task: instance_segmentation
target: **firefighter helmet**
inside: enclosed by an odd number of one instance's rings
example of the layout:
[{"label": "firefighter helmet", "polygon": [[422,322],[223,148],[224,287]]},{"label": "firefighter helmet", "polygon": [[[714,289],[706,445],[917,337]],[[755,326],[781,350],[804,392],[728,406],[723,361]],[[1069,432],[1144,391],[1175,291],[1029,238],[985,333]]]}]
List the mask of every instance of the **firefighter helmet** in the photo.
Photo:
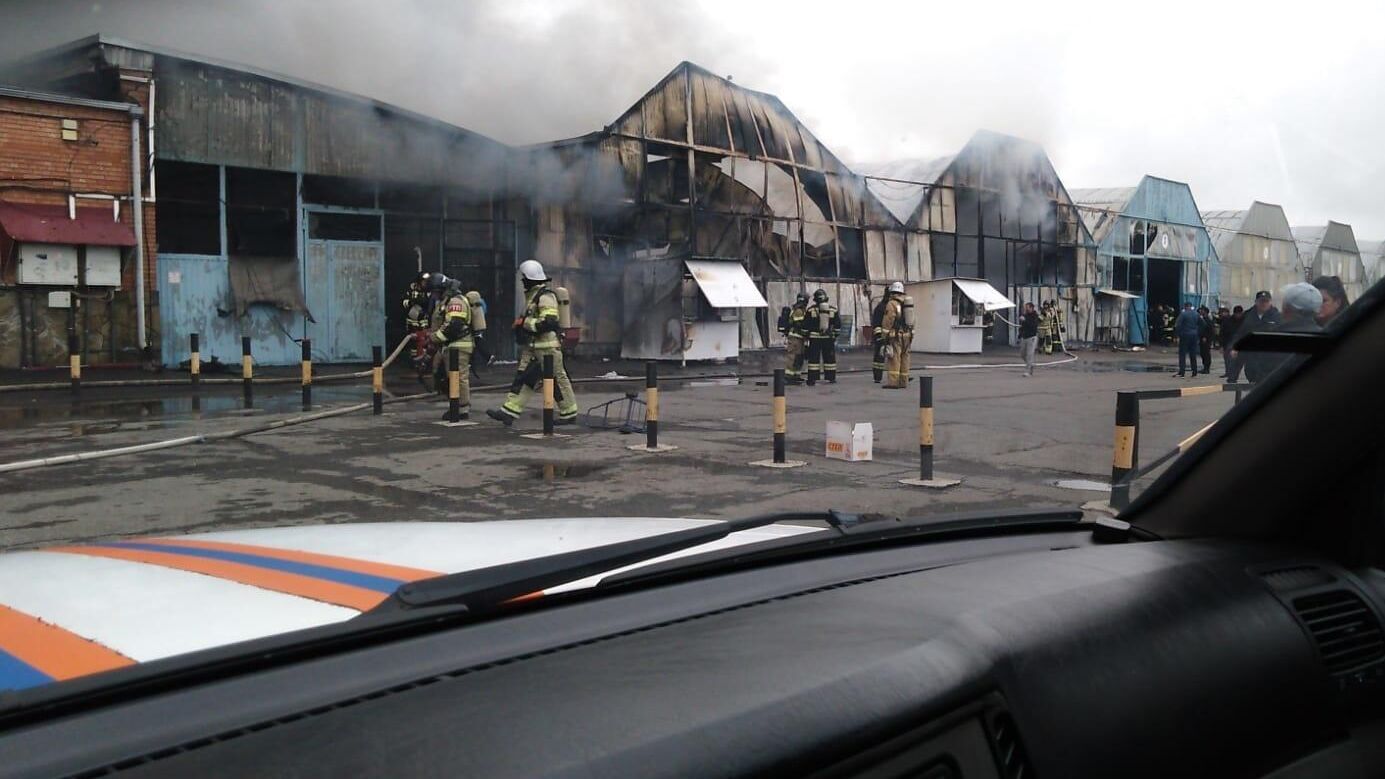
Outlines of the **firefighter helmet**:
[{"label": "firefighter helmet", "polygon": [[804,292],[799,292],[796,297],[795,305],[806,305],[809,300],[809,296]]},{"label": "firefighter helmet", "polygon": [[824,289],[818,288],[813,294],[813,301],[819,303],[824,303],[828,301],[828,295]]},{"label": "firefighter helmet", "polygon": [[540,263],[535,260],[531,259],[523,262],[519,265],[519,270],[523,278],[528,281],[538,282],[547,280],[544,270]]},{"label": "firefighter helmet", "polygon": [[886,292],[904,294],[904,287],[902,282],[897,281],[890,284]]}]

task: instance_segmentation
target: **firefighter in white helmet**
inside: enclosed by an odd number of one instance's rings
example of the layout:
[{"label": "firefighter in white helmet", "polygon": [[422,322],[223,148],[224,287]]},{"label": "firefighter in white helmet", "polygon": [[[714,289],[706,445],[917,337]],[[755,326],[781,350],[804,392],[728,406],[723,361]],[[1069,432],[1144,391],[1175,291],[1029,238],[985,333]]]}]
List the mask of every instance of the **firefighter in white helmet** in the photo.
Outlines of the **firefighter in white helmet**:
[{"label": "firefighter in white helmet", "polygon": [[[474,338],[477,333],[472,316],[472,306],[459,281],[447,278],[441,274],[435,274],[430,281],[439,298],[433,318],[431,340],[436,348],[433,362],[434,378],[444,376],[448,368],[448,355],[454,351],[458,354],[460,419],[468,419],[470,408],[470,374],[472,355],[475,344]],[[447,384],[435,381],[440,391]]]},{"label": "firefighter in white helmet", "polygon": [[508,427],[521,416],[530,398],[541,387],[544,357],[552,356],[554,367],[556,412],[555,425],[575,424],[578,407],[569,377],[563,362],[558,296],[549,285],[549,280],[539,262],[531,259],[521,263],[519,269],[525,293],[525,309],[514,325],[517,342],[521,348],[516,373],[508,395],[500,409],[487,409],[487,415]]},{"label": "firefighter in white helmet", "polygon": [[887,287],[885,308],[882,316],[881,327],[886,369],[883,387],[887,389],[907,388],[909,377],[910,348],[913,336],[913,315],[912,302],[904,293],[902,282],[894,282]]}]

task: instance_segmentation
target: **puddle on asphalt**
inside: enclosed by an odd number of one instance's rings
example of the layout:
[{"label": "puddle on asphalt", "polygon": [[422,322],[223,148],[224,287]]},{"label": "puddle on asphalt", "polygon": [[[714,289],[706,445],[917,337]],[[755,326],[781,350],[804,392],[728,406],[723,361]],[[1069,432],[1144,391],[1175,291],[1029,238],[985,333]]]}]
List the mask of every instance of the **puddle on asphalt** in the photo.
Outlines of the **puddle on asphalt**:
[{"label": "puddle on asphalt", "polygon": [[549,482],[565,479],[577,479],[589,476],[604,470],[609,466],[604,465],[580,463],[544,463],[530,466],[530,469],[534,476]]},{"label": "puddle on asphalt", "polygon": [[[80,399],[70,402],[60,401],[56,396],[43,398],[44,402],[21,406],[0,407],[0,430],[54,422],[69,422],[73,435],[93,435],[112,431],[127,421],[222,415],[250,416],[255,415],[296,412],[301,410],[301,395],[295,386],[290,392],[281,390],[257,392],[251,409],[246,409],[240,394],[225,393],[131,400],[105,399],[87,402]],[[328,389],[314,389],[314,406],[335,402],[359,402],[369,398],[368,391]]]},{"label": "puddle on asphalt", "polygon": [[1129,363],[1124,366],[1124,370],[1129,372],[1144,373],[1159,373],[1172,372],[1172,368],[1169,365],[1160,363]]},{"label": "puddle on asphalt", "polygon": [[1098,481],[1081,479],[1059,479],[1048,481],[1050,485],[1065,489],[1099,492],[1110,493],[1110,487],[1108,483]]}]

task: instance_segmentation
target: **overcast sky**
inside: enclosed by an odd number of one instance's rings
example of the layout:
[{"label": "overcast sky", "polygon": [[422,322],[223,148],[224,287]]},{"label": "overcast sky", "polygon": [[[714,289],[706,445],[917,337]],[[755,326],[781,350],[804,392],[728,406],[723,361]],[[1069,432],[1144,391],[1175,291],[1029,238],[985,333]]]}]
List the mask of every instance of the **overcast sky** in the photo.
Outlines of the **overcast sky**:
[{"label": "overcast sky", "polygon": [[983,126],[1043,143],[1068,187],[1134,185],[1145,172],[1189,182],[1201,208],[1246,208],[1253,199],[1283,204],[1293,225],[1322,223],[1331,218],[1353,224],[1359,239],[1385,236],[1385,2],[1269,2],[929,2],[694,0],[217,0],[194,10],[195,0],[0,0],[0,60],[98,31],[274,70],[378,98],[517,144],[589,133],[614,118],[684,58],[751,88],[776,93],[832,149],[847,161],[876,161],[950,154]]}]

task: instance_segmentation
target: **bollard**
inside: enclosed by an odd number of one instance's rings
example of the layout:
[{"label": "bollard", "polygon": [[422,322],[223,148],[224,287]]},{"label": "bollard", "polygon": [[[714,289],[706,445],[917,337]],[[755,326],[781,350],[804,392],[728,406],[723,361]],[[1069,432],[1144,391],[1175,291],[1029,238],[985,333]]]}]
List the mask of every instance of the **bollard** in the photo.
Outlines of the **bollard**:
[{"label": "bollard", "polygon": [[934,443],[933,428],[934,421],[933,417],[932,376],[920,376],[919,404],[920,454],[920,481],[927,481],[933,479],[933,447]]},{"label": "bollard", "polygon": [[919,486],[932,489],[944,489],[961,483],[961,478],[938,478],[934,472],[934,418],[933,377],[926,375],[920,376],[918,411],[919,433],[919,477],[915,479],[900,479],[899,483],[910,486]]},{"label": "bollard", "polygon": [[192,333],[190,336],[190,377],[191,383],[194,389],[199,388],[200,384],[200,346],[198,333]]},{"label": "bollard", "polygon": [[251,338],[244,335],[241,340],[242,350],[242,372],[244,405],[247,409],[253,406],[253,391],[252,387],[253,371],[251,352]]},{"label": "bollard", "polygon": [[302,411],[308,411],[311,407],[312,371],[311,354],[311,339],[304,338],[301,343],[301,367],[302,389]]},{"label": "bollard", "polygon": [[1123,481],[1137,466],[1137,435],[1139,420],[1138,394],[1133,391],[1119,391],[1117,395],[1116,407],[1110,506],[1119,510],[1128,506],[1130,495],[1130,484]]},{"label": "bollard", "polygon": [[554,434],[555,414],[554,369],[554,359],[552,355],[545,355],[543,359],[543,435],[550,437]]},{"label": "bollard", "polygon": [[79,337],[74,333],[68,335],[68,341],[70,376],[70,384],[71,390],[74,395],[80,393],[81,367],[81,358]]},{"label": "bollard", "polygon": [[659,414],[657,369],[655,361],[648,361],[646,367],[646,449],[658,449],[658,418]]},{"label": "bollard", "polygon": [[383,373],[382,360],[383,346],[372,346],[372,379],[373,401],[373,415],[379,415],[383,414]]},{"label": "bollard", "polygon": [[448,346],[448,378],[449,406],[447,416],[447,422],[454,423],[461,421],[460,412],[460,383],[459,350]]},{"label": "bollard", "polygon": [[785,392],[785,369],[775,369],[773,384],[773,459],[754,461],[749,465],[781,469],[798,467],[807,464],[803,461],[791,460],[786,459],[786,448],[787,412]]}]

